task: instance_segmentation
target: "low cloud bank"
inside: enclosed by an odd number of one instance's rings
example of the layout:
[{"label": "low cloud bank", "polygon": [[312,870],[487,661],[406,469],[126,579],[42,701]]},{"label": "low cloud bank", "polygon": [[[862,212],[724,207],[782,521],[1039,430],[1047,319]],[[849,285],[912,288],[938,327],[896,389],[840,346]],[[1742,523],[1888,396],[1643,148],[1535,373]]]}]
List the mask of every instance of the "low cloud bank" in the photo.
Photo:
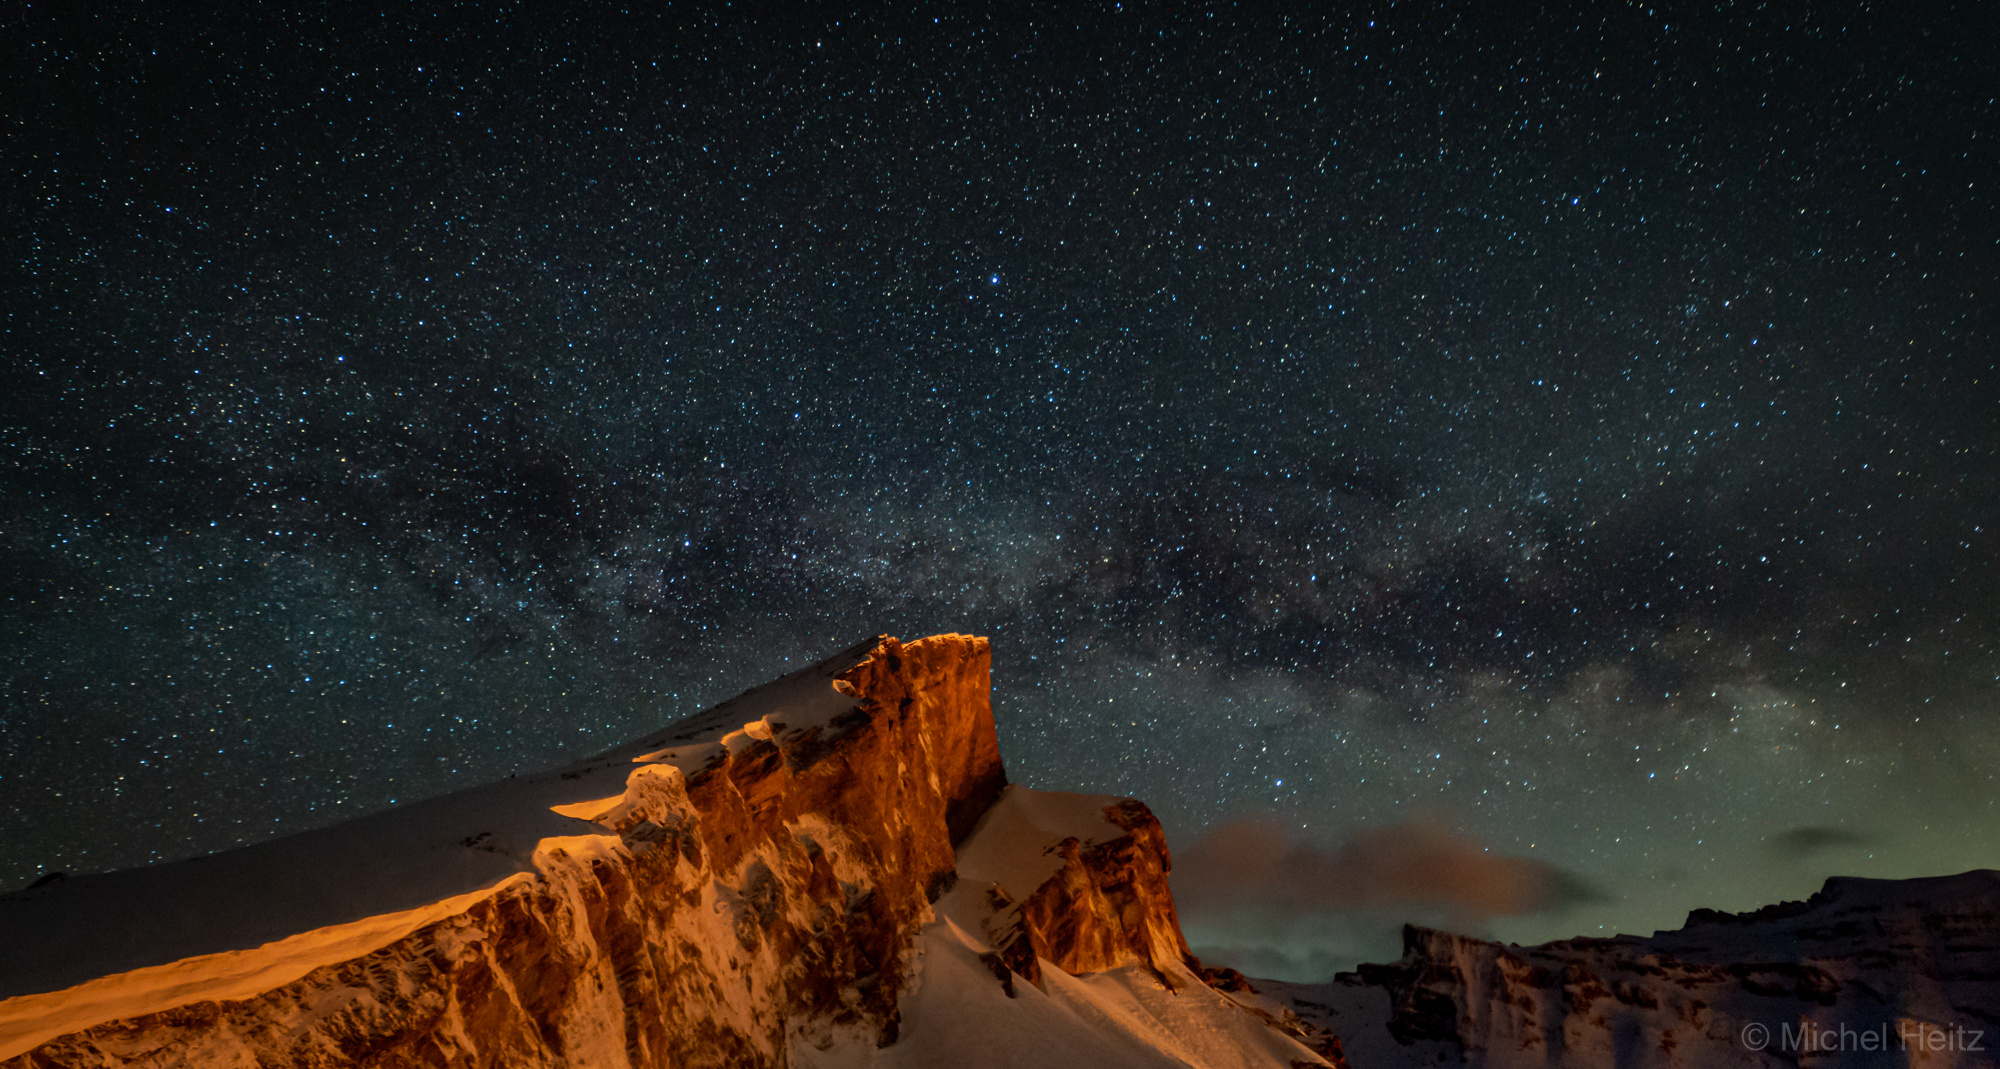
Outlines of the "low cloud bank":
[{"label": "low cloud bank", "polygon": [[1418,905],[1484,918],[1550,910],[1593,899],[1594,895],[1576,878],[1551,865],[1532,859],[1495,854],[1475,841],[1426,824],[1411,823],[1357,832],[1335,851],[1292,840],[1281,827],[1263,821],[1238,821],[1218,827],[1177,857],[1173,878],[1177,901],[1190,908],[1213,909],[1248,905],[1316,912]]},{"label": "low cloud bank", "polygon": [[1287,980],[1320,981],[1363,960],[1393,960],[1400,955],[1401,925],[1413,923],[1481,935],[1492,918],[1554,911],[1600,898],[1589,886],[1563,870],[1533,859],[1495,854],[1477,842],[1429,824],[1413,823],[1356,831],[1335,849],[1297,840],[1275,823],[1251,820],[1221,825],[1175,857],[1172,883],[1191,943],[1203,957],[1257,975]]},{"label": "low cloud bank", "polygon": [[1801,861],[1828,851],[1848,849],[1861,849],[1875,844],[1878,840],[1873,836],[1835,827],[1799,826],[1769,838],[1766,843],[1769,851],[1780,859],[1788,861]]}]

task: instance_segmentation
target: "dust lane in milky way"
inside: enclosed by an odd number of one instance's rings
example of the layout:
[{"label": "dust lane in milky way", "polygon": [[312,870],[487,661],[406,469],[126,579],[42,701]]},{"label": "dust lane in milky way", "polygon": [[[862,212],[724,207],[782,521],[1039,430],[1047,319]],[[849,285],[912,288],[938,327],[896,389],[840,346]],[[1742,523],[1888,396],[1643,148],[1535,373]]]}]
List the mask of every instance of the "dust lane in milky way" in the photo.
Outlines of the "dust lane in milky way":
[{"label": "dust lane in milky way", "polygon": [[[1743,908],[1811,891],[1826,874],[1920,875],[1996,865],[1995,423],[1995,37],[1991,14],[1632,7],[1526,18],[1405,3],[1290,15],[1094,4],[927,13],[704,10],[557,18],[534,11],[196,13],[161,4],[11,15],[0,100],[14,137],[6,176],[4,668],[0,885],[228,848],[604,748],[876,632],[989,634],[1008,767],[1031,785],[1143,796],[1198,865],[1253,843],[1272,864],[1382,872],[1375,892],[1331,882],[1315,900],[1246,878],[1188,916],[1198,951],[1301,980],[1372,954],[1404,918],[1528,938],[1673,926],[1692,905]],[[1395,890],[1404,867],[1491,882],[1495,857],[1534,885],[1519,900]]]}]

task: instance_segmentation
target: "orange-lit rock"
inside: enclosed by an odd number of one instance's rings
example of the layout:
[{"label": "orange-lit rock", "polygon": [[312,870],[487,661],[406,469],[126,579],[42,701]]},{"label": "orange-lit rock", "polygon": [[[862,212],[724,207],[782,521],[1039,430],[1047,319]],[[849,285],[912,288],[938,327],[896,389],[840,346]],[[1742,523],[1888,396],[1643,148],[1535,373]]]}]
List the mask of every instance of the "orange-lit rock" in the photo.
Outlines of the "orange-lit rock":
[{"label": "orange-lit rock", "polygon": [[[540,839],[531,872],[504,880],[468,905],[365,953],[324,964],[266,990],[203,998],[204,965],[274,950],[248,947],[180,962],[180,977],[140,982],[175,963],[0,1002],[0,1037],[8,1068],[117,1065],[264,1066],[741,1066],[782,1064],[789,1032],[861,1028],[887,1043],[897,1032],[897,1000],[911,978],[913,942],[954,870],[951,830],[968,828],[1004,785],[989,703],[989,646],[984,639],[949,634],[906,644],[887,637],[675,726],[661,736],[551,775],[577,782],[576,799],[557,810],[592,821],[580,835]],[[92,998],[112,1009],[164,1004],[41,1038],[34,1033]],[[624,776],[621,794],[591,801],[588,787],[608,774]],[[292,952],[311,963],[310,932]],[[808,688],[802,700],[769,691]]]},{"label": "orange-lit rock", "polygon": [[[1177,927],[1162,828],[1141,802],[1007,787],[989,703],[987,640],[945,634],[905,644],[884,636],[591,760],[210,858],[56,882],[0,898],[0,995],[0,1068],[104,1067],[773,1067],[821,1058],[858,1066],[1000,1065],[1097,1054],[1119,1065],[1289,1066],[1320,1063],[1272,1013],[1208,988]],[[955,1028],[970,1013],[989,1023],[976,1050],[957,1045]],[[925,1024],[899,1046],[905,1005]],[[1020,991],[1015,971],[1039,985]]]},{"label": "orange-lit rock", "polygon": [[1104,818],[1125,834],[1088,843],[1070,836],[1059,843],[1063,867],[1018,903],[1019,937],[1001,949],[1002,957],[1031,980],[1037,977],[1036,959],[1047,960],[1073,975],[1139,964],[1158,973],[1170,987],[1184,983],[1188,974],[1199,975],[1201,967],[1181,933],[1168,882],[1171,860],[1161,827],[1147,806],[1135,799],[1123,799],[1104,808]]}]

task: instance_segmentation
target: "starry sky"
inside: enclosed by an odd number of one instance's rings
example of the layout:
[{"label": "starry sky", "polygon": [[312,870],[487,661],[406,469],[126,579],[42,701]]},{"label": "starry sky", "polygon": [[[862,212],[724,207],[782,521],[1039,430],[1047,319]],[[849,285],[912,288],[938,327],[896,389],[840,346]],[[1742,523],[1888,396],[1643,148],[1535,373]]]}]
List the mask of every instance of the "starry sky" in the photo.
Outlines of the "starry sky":
[{"label": "starry sky", "polygon": [[[0,347],[0,886],[225,849],[585,755],[877,633],[991,635],[1002,752],[1018,782],[1146,798],[1193,868],[1249,837],[1297,863],[1361,872],[1391,853],[1416,880],[1225,888],[1187,913],[1194,945],[1219,962],[1304,979],[1395,950],[1394,923],[1417,918],[1521,940],[1674,927],[1694,905],[1741,909],[1810,892],[1829,873],[1907,876],[2000,865],[2000,452],[1999,24],[1991,7],[1792,3],[1511,5],[1162,6],[1091,2],[1038,5],[655,5],[558,13],[546,5],[12,4],[0,17]],[[1425,864],[1476,874],[1489,861],[1534,878],[1517,896],[1430,894]]]}]

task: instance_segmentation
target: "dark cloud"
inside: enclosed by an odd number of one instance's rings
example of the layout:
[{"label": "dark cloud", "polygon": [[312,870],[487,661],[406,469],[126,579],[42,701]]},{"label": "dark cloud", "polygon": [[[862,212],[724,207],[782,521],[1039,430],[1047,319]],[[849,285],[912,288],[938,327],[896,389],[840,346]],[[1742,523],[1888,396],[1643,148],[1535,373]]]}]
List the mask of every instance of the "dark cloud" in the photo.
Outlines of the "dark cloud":
[{"label": "dark cloud", "polygon": [[1221,825],[1178,856],[1173,878],[1177,901],[1192,912],[1263,907],[1315,913],[1424,907],[1476,919],[1553,910],[1594,899],[1595,894],[1582,880],[1538,860],[1496,854],[1477,842],[1424,822],[1358,831],[1335,850],[1295,840],[1273,822],[1244,820]]},{"label": "dark cloud", "polygon": [[1602,895],[1576,876],[1538,860],[1498,854],[1478,842],[1428,822],[1412,822],[1355,831],[1335,849],[1303,841],[1269,820],[1241,820],[1217,827],[1176,857],[1172,883],[1193,947],[1206,960],[1277,979],[1317,983],[1362,961],[1390,961],[1397,955],[1402,925],[1413,923],[1483,936],[1491,919],[1561,911],[1570,906],[1602,900]]},{"label": "dark cloud", "polygon": [[1800,860],[1825,851],[1865,847],[1875,842],[1875,837],[1839,828],[1800,826],[1770,837],[1767,841],[1768,847],[1773,854],[1784,860]]}]

